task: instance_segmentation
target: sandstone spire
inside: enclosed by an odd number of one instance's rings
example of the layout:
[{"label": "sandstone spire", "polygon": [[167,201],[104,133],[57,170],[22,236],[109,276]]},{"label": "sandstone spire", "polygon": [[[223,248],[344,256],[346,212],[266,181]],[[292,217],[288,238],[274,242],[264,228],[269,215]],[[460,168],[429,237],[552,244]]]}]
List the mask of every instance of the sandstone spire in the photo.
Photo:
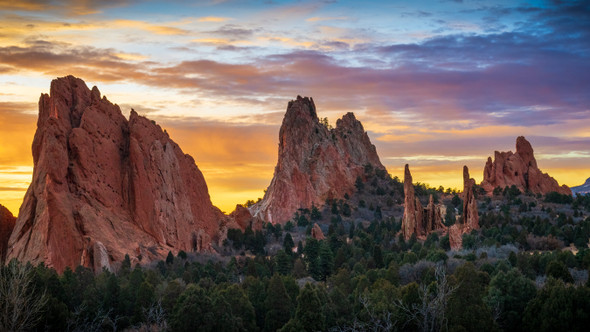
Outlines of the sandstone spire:
[{"label": "sandstone spire", "polygon": [[477,207],[477,202],[475,198],[473,190],[475,185],[475,180],[471,178],[470,179],[468,167],[464,165],[463,172],[464,187],[463,194],[463,216],[464,224],[468,225],[473,229],[479,229],[479,219]]},{"label": "sandstone spire", "polygon": [[418,197],[415,197],[415,192],[411,174],[409,169],[409,165],[406,163],[404,173],[404,192],[405,196],[404,203],[404,213],[402,221],[402,232],[406,240],[410,238],[414,234],[420,238],[424,238],[433,231],[439,229],[444,229],[445,227],[442,221],[446,208],[441,204],[434,204],[434,197],[430,195],[428,204],[426,208],[423,207]]}]

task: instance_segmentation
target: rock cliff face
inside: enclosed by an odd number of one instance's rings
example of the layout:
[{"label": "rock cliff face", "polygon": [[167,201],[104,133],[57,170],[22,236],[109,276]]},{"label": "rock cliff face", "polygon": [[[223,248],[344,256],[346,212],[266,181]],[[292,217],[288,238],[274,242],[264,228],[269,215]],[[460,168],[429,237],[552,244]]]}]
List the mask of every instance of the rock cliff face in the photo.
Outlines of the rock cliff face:
[{"label": "rock cliff face", "polygon": [[489,195],[496,188],[503,188],[514,185],[523,192],[529,191],[535,194],[546,194],[553,191],[563,194],[572,195],[571,191],[566,185],[559,186],[558,182],[547,174],[540,171],[535,158],[531,144],[521,135],[516,141],[516,153],[495,151],[494,161],[489,157],[484,169],[484,177],[481,185]]},{"label": "rock cliff face", "polygon": [[423,207],[419,199],[415,195],[413,181],[408,164],[406,164],[404,174],[404,192],[405,196],[404,205],[404,213],[402,221],[402,230],[405,240],[409,239],[414,233],[419,238],[424,238],[433,231],[439,229],[444,230],[443,218],[446,213],[446,207],[440,203],[435,205],[433,196],[430,194],[429,202],[426,208]]},{"label": "rock cliff face", "polygon": [[462,247],[462,235],[470,232],[475,229],[479,229],[479,219],[477,205],[477,201],[475,198],[473,188],[474,190],[475,180],[470,177],[468,167],[464,165],[463,171],[464,189],[462,194],[463,202],[463,206],[462,223],[458,223],[451,226],[448,231],[450,243],[452,249],[458,249]]},{"label": "rock cliff face", "polygon": [[34,163],[33,179],[25,197],[9,243],[8,257],[36,263],[43,261],[60,272],[67,266],[83,265],[100,269],[123,259],[125,254],[129,254],[134,262],[163,258],[169,250],[199,251],[208,249],[211,241],[217,238],[224,215],[211,204],[206,183],[193,158],[183,152],[158,125],[132,111],[129,120],[123,116],[118,106],[111,103],[94,87],[90,91],[82,80],[70,76],[54,80],[51,84],[50,95],[42,94],[39,103],[39,118],[32,148]]},{"label": "rock cliff face", "polygon": [[16,218],[12,214],[6,207],[0,205],[0,265],[4,260],[6,255],[8,242],[10,236],[13,230],[15,223]]},{"label": "rock cliff face", "polygon": [[318,119],[313,99],[298,96],[296,100],[290,101],[280,130],[278,159],[273,178],[262,201],[250,208],[254,216],[271,223],[286,223],[299,208],[309,208],[313,205],[322,206],[327,198],[342,198],[346,193],[351,194],[355,191],[354,184],[357,176],[363,176],[365,163],[380,169],[385,169],[382,164],[362,125],[350,112],[337,121],[336,128],[331,129]]}]

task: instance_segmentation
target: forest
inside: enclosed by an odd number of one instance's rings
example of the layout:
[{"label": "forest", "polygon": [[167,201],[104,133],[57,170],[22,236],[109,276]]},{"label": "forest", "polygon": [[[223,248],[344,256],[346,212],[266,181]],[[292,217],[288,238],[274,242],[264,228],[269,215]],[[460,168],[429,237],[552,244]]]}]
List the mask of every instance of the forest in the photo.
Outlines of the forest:
[{"label": "forest", "polygon": [[[543,196],[523,193],[510,187],[479,199],[480,229],[464,235],[462,250],[451,250],[448,234],[431,233],[425,240],[401,237],[401,218],[394,214],[401,187],[399,180],[377,176],[381,181],[370,180],[357,186],[369,196],[327,202],[324,207],[300,210],[285,226],[265,224],[262,230],[230,230],[218,254],[169,253],[166,259],[146,265],[132,266],[128,257],[112,271],[104,269],[100,274],[80,266],[60,274],[42,264],[36,266],[12,261],[2,268],[0,288],[0,326],[2,330],[75,331],[473,331],[586,331],[590,323],[590,248],[590,195],[566,196],[553,193]],[[455,192],[418,184],[415,191],[422,196],[433,194],[451,210],[445,222],[450,223],[461,218],[452,207],[463,204]],[[313,223],[320,223],[326,231],[325,239],[317,240],[310,236]],[[377,204],[393,200],[390,210]],[[361,222],[355,215],[365,216]]]}]

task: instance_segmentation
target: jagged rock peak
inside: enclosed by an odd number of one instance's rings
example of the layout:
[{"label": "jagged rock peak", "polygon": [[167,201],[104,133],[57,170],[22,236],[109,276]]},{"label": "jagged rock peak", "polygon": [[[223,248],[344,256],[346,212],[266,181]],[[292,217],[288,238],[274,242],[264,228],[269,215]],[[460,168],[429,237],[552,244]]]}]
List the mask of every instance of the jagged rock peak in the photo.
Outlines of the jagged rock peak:
[{"label": "jagged rock peak", "polygon": [[192,157],[185,155],[177,144],[156,124],[132,111],[129,120],[123,116],[118,106],[101,97],[98,88],[89,89],[81,79],[69,76],[51,81],[50,95],[42,94],[39,103],[39,120],[32,147],[34,164],[33,179],[24,199],[9,242],[8,258],[17,258],[22,261],[43,262],[61,272],[68,266],[74,268],[79,265],[100,269],[122,260],[127,253],[133,262],[147,262],[165,257],[168,251],[209,250],[211,241],[219,237],[220,224],[225,222],[223,214],[211,204],[206,183]]},{"label": "jagged rock peak", "polygon": [[9,238],[13,230],[15,223],[16,218],[12,214],[6,207],[0,205],[0,266],[4,261],[7,250]]},{"label": "jagged rock peak", "polygon": [[327,198],[342,198],[346,193],[351,194],[355,191],[354,182],[358,176],[363,176],[365,164],[371,164],[375,168],[386,170],[379,159],[375,148],[361,124],[350,112],[337,121],[336,128],[331,128],[325,121],[318,118],[315,105],[312,98],[298,96],[296,100],[290,101],[279,132],[279,143],[278,160],[273,178],[262,201],[251,207],[252,214],[264,221],[275,223],[286,223],[299,208],[309,208],[313,205],[322,206]]},{"label": "jagged rock peak", "polygon": [[479,220],[477,206],[477,202],[475,198],[474,193],[475,180],[471,178],[470,179],[468,167],[464,165],[463,172],[464,187],[463,194],[463,198],[464,202],[463,207],[463,219],[464,223],[469,225],[473,229],[479,229]]},{"label": "jagged rock peak", "polygon": [[516,153],[510,152],[501,152],[495,151],[493,160],[489,157],[484,168],[484,176],[481,185],[488,194],[492,194],[494,189],[508,187],[514,185],[523,192],[529,191],[535,194],[546,194],[553,191],[563,194],[572,195],[571,189],[564,185],[560,187],[556,180],[547,174],[540,171],[537,165],[532,146],[523,136],[519,136],[516,141]]},{"label": "jagged rock peak", "polygon": [[414,233],[419,238],[425,239],[427,235],[436,230],[444,229],[443,219],[446,212],[446,207],[442,204],[434,204],[434,197],[430,195],[428,204],[425,209],[417,196],[415,198],[415,191],[408,163],[406,163],[404,173],[404,214],[402,220],[402,232],[406,240],[410,238]]}]

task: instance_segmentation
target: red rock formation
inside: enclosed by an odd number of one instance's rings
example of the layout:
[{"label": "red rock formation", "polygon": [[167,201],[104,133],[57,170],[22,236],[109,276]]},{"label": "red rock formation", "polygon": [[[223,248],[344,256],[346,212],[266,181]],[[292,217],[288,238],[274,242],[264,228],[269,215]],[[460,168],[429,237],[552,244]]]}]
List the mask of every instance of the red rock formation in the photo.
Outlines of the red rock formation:
[{"label": "red rock formation", "polygon": [[435,205],[433,196],[430,194],[429,202],[425,210],[419,199],[415,195],[414,186],[408,163],[406,164],[404,174],[404,192],[405,196],[404,211],[402,222],[402,232],[406,240],[410,238],[414,234],[420,238],[424,238],[434,230],[444,230],[445,227],[442,221],[446,212],[446,207],[441,204]]},{"label": "red rock formation", "polygon": [[546,194],[554,191],[563,194],[572,195],[571,190],[565,185],[559,186],[558,182],[547,174],[540,171],[536,162],[531,144],[523,137],[523,136],[519,136],[516,141],[516,153],[495,151],[494,162],[489,156],[484,169],[484,177],[481,185],[490,196],[495,188],[504,188],[514,185],[523,192],[529,191],[535,194]]},{"label": "red rock formation", "polygon": [[479,229],[479,219],[477,207],[477,202],[475,198],[473,189],[475,185],[475,180],[471,178],[470,179],[468,167],[464,166],[463,170],[464,188],[462,195],[463,197],[463,223],[468,225],[473,229]]},{"label": "red rock formation", "polygon": [[8,241],[15,225],[15,221],[16,219],[8,209],[0,204],[0,263],[4,262],[4,259],[7,251]]},{"label": "red rock formation", "polygon": [[262,230],[262,221],[257,218],[253,217],[249,209],[239,204],[237,204],[235,209],[229,216],[231,220],[235,223],[235,227],[239,228],[243,231],[249,226],[251,226],[253,230]]},{"label": "red rock formation", "polygon": [[211,240],[217,237],[223,214],[211,204],[205,180],[192,158],[181,150],[158,125],[132,111],[129,120],[124,118],[118,106],[111,103],[95,87],[90,91],[82,80],[69,76],[52,81],[50,95],[42,94],[39,103],[39,117],[32,149],[34,162],[33,180],[25,196],[9,245],[8,257],[36,263],[43,261],[60,272],[67,266],[74,267],[82,265],[101,269],[129,254],[134,262],[164,258],[168,251],[188,251],[208,249]]},{"label": "red rock formation", "polygon": [[313,205],[322,206],[327,198],[342,198],[346,193],[350,194],[355,191],[354,184],[357,176],[363,176],[365,163],[380,169],[385,169],[381,163],[375,149],[362,125],[355,117],[353,113],[348,113],[338,120],[334,129],[330,129],[319,121],[312,98],[298,96],[296,100],[289,102],[279,135],[279,146],[278,159],[273,178],[262,201],[253,206],[251,210],[255,216],[272,223],[286,223],[299,208],[309,208]]},{"label": "red rock formation", "polygon": [[412,176],[409,170],[409,165],[406,163],[404,173],[404,193],[405,197],[404,202],[404,212],[402,222],[402,231],[406,239],[410,238],[412,234],[416,233],[417,220],[416,215],[416,201],[414,189]]},{"label": "red rock formation", "polygon": [[311,233],[312,238],[316,239],[317,240],[324,240],[325,238],[325,234],[324,236],[323,232],[317,223],[316,222],[312,228]]},{"label": "red rock formation", "polygon": [[448,230],[450,243],[452,249],[458,249],[462,247],[462,235],[468,233],[475,229],[479,229],[479,219],[477,207],[477,201],[475,198],[473,190],[476,181],[470,177],[468,167],[464,166],[463,170],[464,188],[462,195],[463,201],[463,206],[462,223],[452,225]]}]

